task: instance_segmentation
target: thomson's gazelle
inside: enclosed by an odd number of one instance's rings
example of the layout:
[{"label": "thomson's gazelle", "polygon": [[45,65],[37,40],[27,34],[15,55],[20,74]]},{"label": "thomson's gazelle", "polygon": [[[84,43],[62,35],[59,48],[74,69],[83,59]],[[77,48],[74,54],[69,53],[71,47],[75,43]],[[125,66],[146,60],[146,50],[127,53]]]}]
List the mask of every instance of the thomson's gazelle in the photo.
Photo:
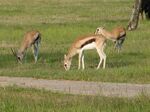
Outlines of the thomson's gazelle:
[{"label": "thomson's gazelle", "polygon": [[102,27],[98,27],[96,30],[95,34],[100,34],[106,37],[106,38],[115,42],[115,48],[119,49],[118,50],[118,52],[121,48],[126,36],[126,32],[125,28],[121,27],[117,27],[115,28],[111,31],[109,31]]},{"label": "thomson's gazelle", "polygon": [[71,63],[73,56],[75,56],[77,54],[79,55],[78,64],[78,69],[80,69],[80,64],[82,64],[82,69],[86,68],[85,67],[84,62],[84,56],[83,51],[85,50],[92,49],[96,49],[100,59],[99,63],[97,67],[98,70],[100,66],[103,61],[103,68],[105,68],[106,58],[106,56],[103,50],[104,50],[105,45],[106,41],[106,38],[104,36],[100,35],[89,35],[91,36],[87,36],[79,38],[73,43],[69,50],[67,55],[64,55],[64,66],[65,70],[69,70],[71,65]]},{"label": "thomson's gazelle", "polygon": [[39,50],[39,46],[41,39],[41,34],[37,31],[29,31],[31,32],[27,32],[24,36],[24,38],[21,45],[19,51],[18,49],[17,53],[12,49],[13,54],[15,55],[18,61],[18,62],[22,62],[24,56],[26,51],[29,47],[33,46],[33,51],[35,63],[37,62]]}]

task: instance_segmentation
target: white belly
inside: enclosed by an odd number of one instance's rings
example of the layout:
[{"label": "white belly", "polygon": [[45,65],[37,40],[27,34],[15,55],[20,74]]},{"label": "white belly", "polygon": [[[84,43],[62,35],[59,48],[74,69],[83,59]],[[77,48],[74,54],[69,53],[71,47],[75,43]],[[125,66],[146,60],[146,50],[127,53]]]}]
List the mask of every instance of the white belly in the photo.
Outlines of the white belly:
[{"label": "white belly", "polygon": [[82,50],[95,49],[96,45],[95,42],[92,42],[92,43],[85,45],[82,49]]}]

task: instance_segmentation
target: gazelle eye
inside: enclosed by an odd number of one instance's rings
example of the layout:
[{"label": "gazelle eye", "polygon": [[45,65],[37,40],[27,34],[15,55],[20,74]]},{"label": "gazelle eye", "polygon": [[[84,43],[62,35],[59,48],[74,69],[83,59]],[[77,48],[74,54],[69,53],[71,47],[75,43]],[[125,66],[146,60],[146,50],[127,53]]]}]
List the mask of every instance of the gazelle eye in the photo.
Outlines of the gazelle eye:
[{"label": "gazelle eye", "polygon": [[67,64],[63,65],[66,67],[67,67]]},{"label": "gazelle eye", "polygon": [[99,31],[99,29],[96,30]]},{"label": "gazelle eye", "polygon": [[18,60],[20,60],[20,57],[17,57]]}]

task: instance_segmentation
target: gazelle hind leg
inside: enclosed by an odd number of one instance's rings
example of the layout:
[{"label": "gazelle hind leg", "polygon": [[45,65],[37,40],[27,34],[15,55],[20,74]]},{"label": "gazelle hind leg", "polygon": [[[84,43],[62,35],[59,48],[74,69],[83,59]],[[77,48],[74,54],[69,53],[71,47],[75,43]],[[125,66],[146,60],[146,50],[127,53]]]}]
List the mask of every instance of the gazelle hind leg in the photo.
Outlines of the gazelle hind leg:
[{"label": "gazelle hind leg", "polygon": [[81,63],[82,52],[79,52],[78,63],[78,71],[80,69]]},{"label": "gazelle hind leg", "polygon": [[82,68],[84,71],[85,67],[84,61],[84,57],[83,53],[81,58],[82,62]]},{"label": "gazelle hind leg", "polygon": [[39,47],[41,42],[41,38],[40,35],[37,41],[36,40],[34,47],[34,51],[35,63],[36,63],[38,58],[39,52]]},{"label": "gazelle hind leg", "polygon": [[37,62],[39,50],[39,43],[38,42],[34,44],[34,54],[35,64]]},{"label": "gazelle hind leg", "polygon": [[79,53],[78,62],[78,71],[81,67],[81,63],[82,64],[82,68],[83,70],[85,66],[84,65],[84,57],[82,49]]},{"label": "gazelle hind leg", "polygon": [[41,37],[39,37],[39,39],[37,41],[37,46],[40,47],[41,39]]}]

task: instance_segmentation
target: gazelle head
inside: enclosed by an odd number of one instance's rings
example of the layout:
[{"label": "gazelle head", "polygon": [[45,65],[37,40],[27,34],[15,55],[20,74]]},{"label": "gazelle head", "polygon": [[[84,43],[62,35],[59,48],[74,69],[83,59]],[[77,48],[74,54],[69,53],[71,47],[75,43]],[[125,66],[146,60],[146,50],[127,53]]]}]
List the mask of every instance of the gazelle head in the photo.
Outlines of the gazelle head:
[{"label": "gazelle head", "polygon": [[20,62],[22,62],[24,55],[24,53],[19,51],[18,50],[16,57],[17,55],[17,60]]},{"label": "gazelle head", "polygon": [[24,53],[18,52],[20,51],[16,52],[17,51],[11,48],[11,50],[13,54],[16,58],[16,60],[20,63],[22,63],[22,60],[24,56]]},{"label": "gazelle head", "polygon": [[67,57],[68,56],[64,55],[64,67],[67,72],[70,68],[72,59]]},{"label": "gazelle head", "polygon": [[98,27],[95,32],[95,34],[102,34],[102,33],[104,29],[104,27]]}]

